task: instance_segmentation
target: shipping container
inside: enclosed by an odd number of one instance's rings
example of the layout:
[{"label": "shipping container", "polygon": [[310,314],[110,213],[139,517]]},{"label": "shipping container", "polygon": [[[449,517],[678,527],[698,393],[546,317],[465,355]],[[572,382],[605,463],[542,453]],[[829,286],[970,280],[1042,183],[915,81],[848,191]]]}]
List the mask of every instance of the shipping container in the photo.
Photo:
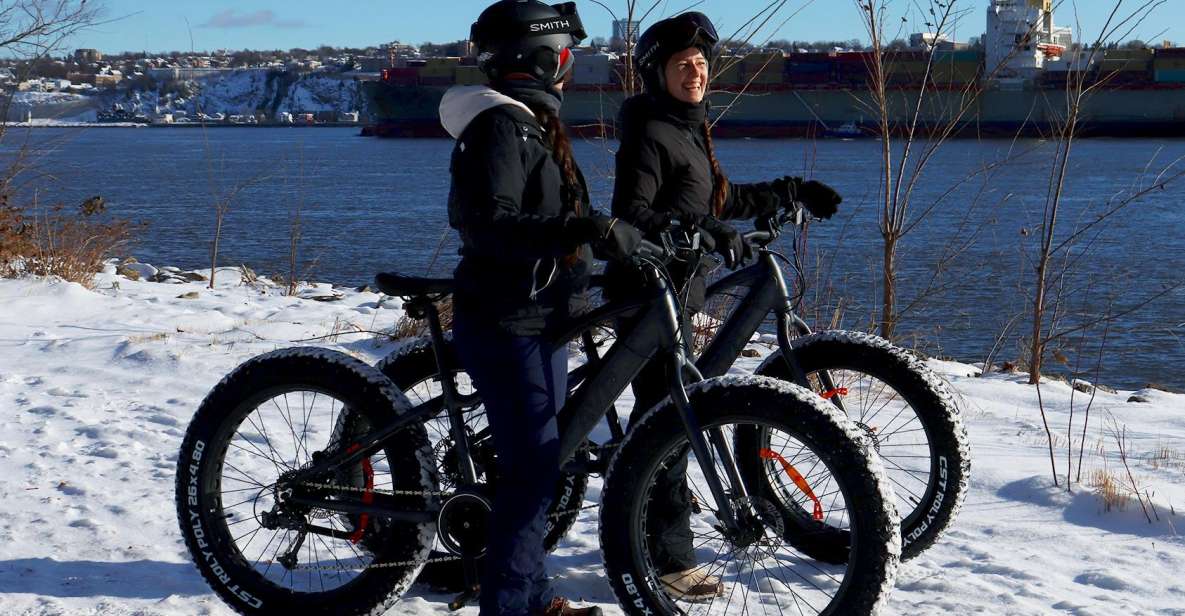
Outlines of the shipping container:
[{"label": "shipping container", "polygon": [[420,76],[432,78],[439,77],[444,77],[453,78],[460,62],[460,58],[453,58],[434,58],[428,59],[426,63],[420,70]]},{"label": "shipping container", "polygon": [[823,73],[800,73],[796,74],[790,74],[786,76],[785,83],[792,85],[814,85],[832,82],[834,78],[831,74]]},{"label": "shipping container", "polygon": [[724,56],[717,62],[721,68],[721,72],[714,77],[714,82],[724,85],[733,85],[741,83],[742,73],[742,63],[739,58],[732,56]]},{"label": "shipping container", "polygon": [[1157,70],[1185,70],[1185,58],[1165,58],[1157,57],[1153,64],[1154,68]]},{"label": "shipping container", "polygon": [[835,61],[810,61],[788,60],[785,64],[785,74],[789,75],[796,74],[829,74],[833,72],[836,65]]},{"label": "shipping container", "polygon": [[1165,70],[1157,70],[1155,74],[1155,80],[1159,83],[1185,83],[1185,70],[1179,69],[1169,69]]},{"label": "shipping container", "polygon": [[835,59],[838,64],[856,64],[865,65],[871,62],[873,54],[870,52],[841,52],[836,54]]},{"label": "shipping container", "polygon": [[613,70],[612,56],[604,53],[577,53],[575,60],[572,80],[574,84],[583,85],[605,85],[611,83],[611,74]]},{"label": "shipping container", "polygon": [[1154,50],[1150,49],[1113,49],[1104,51],[1104,60],[1133,60],[1137,61],[1150,60],[1154,55]]},{"label": "shipping container", "polygon": [[458,85],[482,85],[488,82],[486,75],[476,66],[458,66],[455,75],[455,83]]},{"label": "shipping container", "polygon": [[455,76],[451,75],[447,76],[429,76],[421,75],[419,79],[419,84],[426,86],[449,86],[455,84]]}]

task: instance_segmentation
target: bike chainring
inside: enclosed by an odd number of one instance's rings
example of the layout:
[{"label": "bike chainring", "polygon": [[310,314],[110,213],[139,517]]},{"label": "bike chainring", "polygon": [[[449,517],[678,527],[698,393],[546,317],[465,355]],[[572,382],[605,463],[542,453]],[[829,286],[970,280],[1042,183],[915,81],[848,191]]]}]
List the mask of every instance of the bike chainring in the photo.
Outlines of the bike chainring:
[{"label": "bike chainring", "polygon": [[487,546],[488,527],[492,504],[486,496],[473,492],[459,492],[446,500],[438,517],[438,538],[447,551],[458,556],[479,557],[485,553]]}]

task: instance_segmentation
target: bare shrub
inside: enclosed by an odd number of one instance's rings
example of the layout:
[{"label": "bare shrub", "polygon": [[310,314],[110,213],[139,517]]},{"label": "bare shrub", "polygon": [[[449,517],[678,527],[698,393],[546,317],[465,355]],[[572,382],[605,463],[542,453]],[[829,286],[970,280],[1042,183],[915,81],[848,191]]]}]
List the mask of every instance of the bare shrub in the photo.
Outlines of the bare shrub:
[{"label": "bare shrub", "polygon": [[0,205],[0,277],[14,277],[23,275],[52,276],[89,286],[93,284],[94,274],[102,270],[104,261],[124,251],[143,227],[123,220],[112,220],[103,216],[105,208],[101,198],[95,197],[87,200],[75,210],[58,204],[41,211],[35,204],[29,207]]}]

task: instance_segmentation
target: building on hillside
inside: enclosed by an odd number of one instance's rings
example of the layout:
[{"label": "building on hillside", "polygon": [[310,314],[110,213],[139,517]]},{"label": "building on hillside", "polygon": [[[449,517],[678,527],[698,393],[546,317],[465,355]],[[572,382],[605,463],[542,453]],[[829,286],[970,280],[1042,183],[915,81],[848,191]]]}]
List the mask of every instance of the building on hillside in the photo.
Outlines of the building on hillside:
[{"label": "building on hillside", "polygon": [[103,57],[102,53],[95,49],[76,49],[73,56],[75,62],[81,64],[87,64],[101,61]]},{"label": "building on hillside", "polygon": [[911,34],[909,40],[909,44],[912,49],[917,49],[928,50],[935,48],[944,51],[953,49],[953,44],[947,35],[928,32]]},{"label": "building on hillside", "polygon": [[228,73],[238,69],[215,68],[171,67],[163,68],[151,68],[147,71],[149,76],[158,81],[194,80]]},{"label": "building on hillside", "polygon": [[639,21],[618,20],[614,20],[612,24],[612,33],[611,42],[615,44],[623,44],[628,40],[636,40],[639,34]]}]

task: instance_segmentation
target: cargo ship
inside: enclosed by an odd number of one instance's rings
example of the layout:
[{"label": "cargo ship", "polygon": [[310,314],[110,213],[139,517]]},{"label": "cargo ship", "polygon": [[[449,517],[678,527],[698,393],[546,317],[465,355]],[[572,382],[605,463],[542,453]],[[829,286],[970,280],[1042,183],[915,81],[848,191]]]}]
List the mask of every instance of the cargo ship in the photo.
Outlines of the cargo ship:
[{"label": "cargo ship", "polygon": [[[931,48],[885,52],[884,69],[891,132],[909,128],[920,95],[924,95],[917,128],[923,133],[947,132],[958,137],[1046,137],[1057,133],[1066,121],[1070,87],[1081,82],[1092,90],[1083,100],[1078,123],[1078,135],[1100,137],[1185,137],[1185,47],[1083,50],[1073,46],[1067,29],[1053,27],[1051,0],[992,0],[983,49],[968,49],[919,35]],[[882,131],[869,82],[871,52],[786,53],[776,51],[719,58],[709,97],[717,119],[714,134],[723,137],[830,137],[879,136]],[[380,79],[363,85],[373,121],[362,134],[389,137],[447,137],[438,120],[438,104],[449,86],[483,84],[485,79],[472,58],[434,58],[386,68]],[[618,110],[626,95],[619,77],[625,71],[616,55],[592,50],[579,50],[574,77],[566,89],[562,117],[573,131],[588,137],[614,138]]]}]

